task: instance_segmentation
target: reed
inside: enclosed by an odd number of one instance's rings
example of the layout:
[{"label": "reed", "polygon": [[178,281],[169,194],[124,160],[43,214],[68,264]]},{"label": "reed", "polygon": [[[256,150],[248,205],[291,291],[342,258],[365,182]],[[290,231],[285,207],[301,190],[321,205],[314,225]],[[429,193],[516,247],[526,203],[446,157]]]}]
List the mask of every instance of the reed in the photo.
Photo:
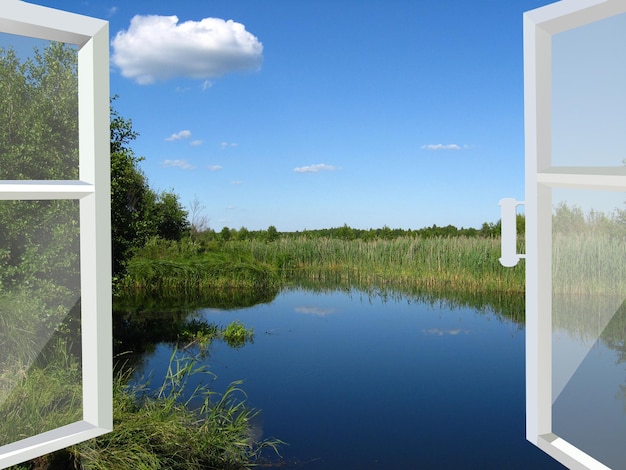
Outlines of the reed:
[{"label": "reed", "polygon": [[190,259],[182,258],[168,260],[164,259],[151,259],[139,256],[132,258],[126,268],[127,274],[120,283],[120,288],[126,295],[140,293],[153,298],[159,298],[175,296],[198,296],[204,292],[216,289],[227,290],[232,288],[254,290],[269,289],[278,284],[278,278],[275,271],[271,266],[263,265],[252,260],[221,253],[206,253]]},{"label": "reed", "polygon": [[0,445],[8,444],[17,440],[33,436],[82,419],[82,401],[81,370],[79,360],[70,353],[68,348],[63,340],[56,338],[50,347],[33,361],[23,362],[16,358],[4,359],[0,373]]},{"label": "reed", "polygon": [[[14,470],[30,468],[88,468],[93,470],[130,469],[183,469],[187,470],[215,468],[239,470],[252,467],[265,449],[277,450],[282,441],[275,439],[254,439],[252,421],[258,412],[245,406],[246,395],[240,388],[241,381],[234,381],[222,395],[212,391],[206,385],[215,379],[206,366],[198,364],[195,358],[175,351],[171,357],[168,370],[161,384],[151,388],[148,382],[129,385],[133,370],[126,367],[121,368],[114,381],[113,395],[114,430],[110,433],[12,468]],[[31,396],[49,396],[54,402],[80,394],[80,386],[69,387],[62,381],[67,379],[75,385],[80,378],[80,371],[75,367],[47,369],[40,372],[55,377],[53,383],[48,376],[44,390],[37,390],[33,387],[22,388],[20,396],[24,403],[13,400],[9,404],[19,412],[27,410],[32,401]],[[17,436],[9,421],[0,421],[0,434],[13,439]],[[80,406],[70,418],[70,422],[80,420],[82,416]],[[30,413],[27,417],[31,426],[43,423]],[[48,416],[44,425],[49,428],[55,424]],[[201,383],[189,390],[191,383]]]},{"label": "reed", "polygon": [[288,282],[292,279],[306,277],[312,280],[322,280],[329,277],[341,280],[349,279],[360,285],[369,285],[407,287],[446,291],[524,293],[524,268],[522,263],[514,268],[505,268],[500,265],[500,241],[496,239],[475,237],[445,237],[423,238],[402,237],[390,240],[345,240],[329,238],[308,239],[303,237],[282,238],[271,243],[255,240],[232,241],[224,244],[223,251],[232,253],[249,252],[256,261],[275,266],[283,282]]},{"label": "reed", "polygon": [[606,233],[556,233],[553,238],[552,254],[553,264],[553,290],[556,294],[575,295],[622,295],[626,290],[626,235],[616,236]]},{"label": "reed", "polygon": [[[171,356],[169,368],[161,385],[151,390],[144,384],[129,387],[130,371],[116,379],[114,387],[114,431],[71,448],[69,452],[80,463],[80,467],[97,470],[141,468],[146,469],[183,469],[187,470],[212,468],[229,469],[240,469],[252,467],[256,458],[267,448],[276,449],[282,442],[275,439],[256,441],[251,438],[251,421],[257,412],[245,407],[245,395],[239,387],[241,381],[233,382],[223,394],[219,395],[209,390],[206,384],[214,378],[207,368],[188,356],[179,356],[176,349]],[[206,382],[201,381],[192,391],[187,390],[189,385],[206,374]]]}]

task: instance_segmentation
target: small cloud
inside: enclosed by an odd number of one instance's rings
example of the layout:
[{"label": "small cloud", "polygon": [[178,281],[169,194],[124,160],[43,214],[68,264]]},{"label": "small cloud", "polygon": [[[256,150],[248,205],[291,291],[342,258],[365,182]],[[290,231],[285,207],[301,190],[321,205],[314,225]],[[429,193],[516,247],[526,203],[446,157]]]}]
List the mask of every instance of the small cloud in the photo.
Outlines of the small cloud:
[{"label": "small cloud", "polygon": [[166,160],[161,163],[162,168],[163,167],[177,167],[182,169],[187,170],[195,169],[196,167],[192,165],[185,160]]},{"label": "small cloud", "polygon": [[209,165],[211,166],[207,166],[207,170],[208,169],[211,171],[219,171],[223,167],[219,165]]},{"label": "small cloud", "polygon": [[181,23],[177,16],[137,15],[132,18],[128,29],[119,31],[111,41],[112,51],[111,62],[118,67],[124,77],[132,79],[140,85],[146,85],[179,77],[206,80],[234,72],[260,69],[263,58],[263,45],[254,35],[247,31],[243,24],[230,20],[226,21],[219,18],[205,18],[199,21],[186,21]]},{"label": "small cloud", "polygon": [[113,16],[118,11],[118,7],[116,6],[112,6],[112,7],[108,9],[107,13],[109,17]]},{"label": "small cloud", "polygon": [[337,169],[335,166],[325,164],[321,163],[322,164],[317,164],[308,166],[298,167],[294,168],[294,171],[300,173],[316,173],[322,171],[333,171]]},{"label": "small cloud", "polygon": [[455,336],[461,333],[468,334],[470,330],[463,330],[459,328],[455,329],[448,329],[432,328],[430,329],[422,329],[422,333],[426,335],[433,336],[441,336],[448,335]]},{"label": "small cloud", "polygon": [[172,135],[164,140],[168,141],[175,141],[189,138],[191,135],[191,131],[187,130],[181,130],[180,132],[172,134]]},{"label": "small cloud", "polygon": [[178,93],[186,93],[190,91],[191,89],[191,87],[182,87],[178,86],[175,88],[175,92]]},{"label": "small cloud", "polygon": [[233,205],[230,205],[225,208],[228,210],[235,210],[237,207]]},{"label": "small cloud", "polygon": [[213,84],[210,80],[206,80],[202,83],[201,87],[202,91],[205,91],[213,86]]},{"label": "small cloud", "polygon": [[232,181],[231,184],[234,185],[241,185],[242,183],[242,181]]},{"label": "small cloud", "polygon": [[236,147],[239,145],[236,143],[222,142],[221,141],[220,146],[222,150],[231,147]]},{"label": "small cloud", "polygon": [[202,145],[203,141],[201,140],[194,140],[190,142],[190,145],[193,146],[198,146]]},{"label": "small cloud", "polygon": [[420,148],[427,150],[461,150],[460,146],[456,144],[426,144],[428,145],[424,145]]},{"label": "small cloud", "polygon": [[295,310],[297,313],[312,314],[318,316],[323,316],[337,312],[336,309],[332,308],[311,307],[302,306],[300,307],[296,307]]}]

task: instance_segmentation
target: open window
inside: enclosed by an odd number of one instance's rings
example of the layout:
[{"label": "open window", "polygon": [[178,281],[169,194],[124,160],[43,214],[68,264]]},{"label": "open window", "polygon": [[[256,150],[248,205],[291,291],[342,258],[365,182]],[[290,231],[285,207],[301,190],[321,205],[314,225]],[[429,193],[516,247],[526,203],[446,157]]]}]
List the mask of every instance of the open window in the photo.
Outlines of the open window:
[{"label": "open window", "polygon": [[622,0],[563,0],[524,14],[526,173],[526,383],[527,439],[570,468],[624,468],[626,464],[626,252],[626,65],[626,3]]},{"label": "open window", "polygon": [[13,0],[3,0],[0,12],[0,217],[0,469],[100,435],[112,429],[111,255],[110,204],[108,22]]}]

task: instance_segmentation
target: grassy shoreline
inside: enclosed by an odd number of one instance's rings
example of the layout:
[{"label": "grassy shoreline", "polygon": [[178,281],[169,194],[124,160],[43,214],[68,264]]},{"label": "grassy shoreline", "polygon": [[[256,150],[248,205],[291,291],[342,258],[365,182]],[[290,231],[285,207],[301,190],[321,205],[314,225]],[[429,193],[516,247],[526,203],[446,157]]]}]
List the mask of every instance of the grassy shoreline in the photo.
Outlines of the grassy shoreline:
[{"label": "grassy shoreline", "polygon": [[383,286],[400,289],[415,288],[457,292],[519,294],[524,292],[524,269],[522,264],[514,268],[504,268],[499,264],[500,248],[499,239],[474,237],[444,237],[422,238],[402,237],[390,240],[379,239],[370,241],[321,238],[312,239],[303,236],[277,239],[271,242],[256,239],[229,241],[218,244],[204,244],[189,240],[174,242],[154,240],[129,262],[126,276],[119,284],[121,297],[135,295],[140,292],[153,293],[158,296],[200,293],[204,291],[234,288],[246,290],[277,288],[287,285],[295,279],[321,280],[332,279],[364,286]]}]

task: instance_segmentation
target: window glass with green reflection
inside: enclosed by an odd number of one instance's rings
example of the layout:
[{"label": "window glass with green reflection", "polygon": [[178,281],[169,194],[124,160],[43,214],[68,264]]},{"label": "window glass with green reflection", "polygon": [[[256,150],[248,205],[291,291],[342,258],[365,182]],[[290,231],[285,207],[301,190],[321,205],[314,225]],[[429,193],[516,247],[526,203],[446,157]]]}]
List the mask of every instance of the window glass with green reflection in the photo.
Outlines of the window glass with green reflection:
[{"label": "window glass with green reflection", "polygon": [[[69,424],[82,418],[80,311],[80,225],[79,202],[75,200],[2,200],[0,204],[0,380],[0,446]],[[6,34],[0,34],[0,118],[3,130],[0,134],[0,180],[75,180],[79,177],[77,51],[75,46]]]},{"label": "window glass with green reflection", "polygon": [[111,431],[112,422],[111,282],[108,24],[104,21],[14,0],[4,0],[0,15],[0,234],[0,468],[5,468]]}]

